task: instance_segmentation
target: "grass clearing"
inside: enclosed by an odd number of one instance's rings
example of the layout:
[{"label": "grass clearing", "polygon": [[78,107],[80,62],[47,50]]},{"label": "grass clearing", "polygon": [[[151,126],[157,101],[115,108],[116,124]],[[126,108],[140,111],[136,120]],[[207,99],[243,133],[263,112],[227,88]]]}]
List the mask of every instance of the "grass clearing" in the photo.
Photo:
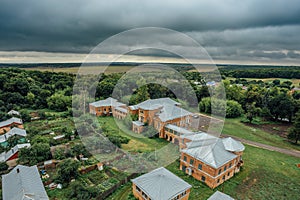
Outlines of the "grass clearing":
[{"label": "grass clearing", "polygon": [[144,137],[140,134],[135,133],[128,129],[123,123],[118,123],[118,125],[113,117],[99,117],[99,123],[102,124],[106,124],[110,131],[114,132],[121,136],[129,138],[130,140],[128,144],[122,144],[122,149],[132,152],[151,152],[155,150],[155,149],[159,149],[163,147],[168,144],[168,142],[164,140],[157,138],[149,139],[151,138]]},{"label": "grass clearing", "polygon": [[241,118],[238,118],[234,119],[226,119],[224,125],[224,127],[222,133],[238,137],[256,142],[257,142],[278,147],[283,148],[300,150],[300,146],[289,143],[286,139],[279,136],[275,134],[268,133],[264,131],[259,129],[255,129],[251,127],[247,126],[240,122]]}]

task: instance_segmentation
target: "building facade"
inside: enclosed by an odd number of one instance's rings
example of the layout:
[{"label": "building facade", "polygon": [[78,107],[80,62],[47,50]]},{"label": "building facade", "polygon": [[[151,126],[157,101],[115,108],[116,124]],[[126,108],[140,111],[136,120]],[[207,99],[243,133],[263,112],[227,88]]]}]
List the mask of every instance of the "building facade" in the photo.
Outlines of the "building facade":
[{"label": "building facade", "polygon": [[124,119],[127,115],[127,108],[126,104],[121,103],[116,100],[116,99],[110,97],[106,99],[94,102],[89,104],[89,113],[98,116],[113,116],[119,119]]},{"label": "building facade", "polygon": [[202,136],[202,138],[206,137],[206,139],[198,140],[196,139],[186,143],[186,147],[181,150],[180,166],[180,170],[192,176],[196,179],[205,183],[211,188],[215,188],[220,185],[227,180],[234,176],[234,174],[239,172],[240,168],[243,164],[242,155],[245,147],[239,142],[230,138],[219,139],[219,138],[211,139],[215,136],[205,136],[209,134],[203,133],[197,133]]}]

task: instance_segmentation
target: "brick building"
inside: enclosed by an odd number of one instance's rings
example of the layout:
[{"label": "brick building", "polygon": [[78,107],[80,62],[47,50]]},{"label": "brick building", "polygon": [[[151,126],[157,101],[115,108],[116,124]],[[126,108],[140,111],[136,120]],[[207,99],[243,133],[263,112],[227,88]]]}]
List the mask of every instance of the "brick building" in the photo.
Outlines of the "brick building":
[{"label": "brick building", "polygon": [[162,98],[158,99],[150,99],[133,106],[128,106],[130,114],[134,114],[138,115],[138,121],[133,122],[132,130],[135,132],[140,133],[143,131],[143,126],[148,125],[153,126],[158,132],[160,138],[166,138],[164,131],[164,127],[169,124],[176,125],[180,127],[188,127],[190,122],[190,118],[192,114],[188,111],[180,107],[180,103],[177,102],[169,98]]},{"label": "brick building", "polygon": [[227,180],[234,176],[234,174],[239,172],[240,168],[243,164],[242,155],[245,148],[240,142],[235,140],[231,138],[225,138],[221,139],[208,134],[206,133],[201,132],[183,136],[182,139],[185,143],[181,151],[180,165],[180,169],[186,173],[192,176],[196,179],[205,183],[211,188],[215,188]]},{"label": "brick building", "polygon": [[166,200],[170,199],[171,200],[175,199],[188,200],[190,192],[192,186],[166,169],[161,167],[139,177],[132,180],[132,187],[133,193],[136,198],[140,200]]},{"label": "brick building", "polygon": [[121,103],[116,100],[116,99],[110,97],[106,99],[94,102],[89,104],[89,112],[97,116],[113,116],[119,119],[122,119],[126,117],[128,110],[127,112],[127,108],[126,104]]}]

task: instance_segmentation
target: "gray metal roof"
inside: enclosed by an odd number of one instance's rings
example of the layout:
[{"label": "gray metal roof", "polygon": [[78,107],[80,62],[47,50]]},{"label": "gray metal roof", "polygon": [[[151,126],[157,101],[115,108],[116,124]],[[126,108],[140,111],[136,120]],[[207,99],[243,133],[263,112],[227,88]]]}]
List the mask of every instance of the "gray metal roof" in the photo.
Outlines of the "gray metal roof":
[{"label": "gray metal roof", "polygon": [[172,105],[168,104],[164,104],[161,110],[162,111],[157,114],[161,121],[164,122],[178,118],[180,118],[186,116],[193,114],[192,113],[184,109],[177,106]]},{"label": "gray metal roof", "polygon": [[89,104],[96,107],[107,106],[112,106],[116,107],[121,106],[126,106],[126,105],[117,101],[116,99],[110,97],[104,100],[100,100]]},{"label": "gray metal roof", "polygon": [[10,118],[10,119],[0,122],[0,127],[8,126],[9,125],[13,123],[23,124],[22,120],[18,118],[14,117]]},{"label": "gray metal roof", "polygon": [[159,98],[157,99],[150,99],[133,106],[130,107],[133,108],[140,108],[144,110],[154,110],[159,108],[165,105],[171,105],[176,106],[174,105],[179,105],[181,104],[169,98]]},{"label": "gray metal roof", "polygon": [[193,134],[193,132],[184,128],[176,126],[177,125],[167,124],[165,127],[175,131],[182,134]]},{"label": "gray metal roof", "polygon": [[19,151],[19,149],[27,147],[28,149],[31,146],[30,143],[27,143],[23,144],[18,144],[9,150],[9,151],[1,153],[0,156],[0,162],[4,162],[6,161],[17,152]]},{"label": "gray metal roof", "polygon": [[240,152],[245,150],[245,146],[239,141],[232,139],[234,138],[229,137],[227,138],[223,138],[222,141],[224,145],[226,150],[234,152]]},{"label": "gray metal roof", "polygon": [[[211,136],[205,136],[209,139],[205,140],[198,140],[187,143],[187,148],[186,148],[182,150],[181,151],[193,157],[198,160],[199,160],[216,169],[218,168],[237,157],[238,156],[226,150],[221,139],[215,137],[215,139],[211,138],[209,137]],[[205,133],[200,133],[203,134],[207,134]]]},{"label": "gray metal roof", "polygon": [[212,196],[207,199],[210,200],[234,200],[233,198],[228,195],[218,191],[216,191]]},{"label": "gray metal roof", "polygon": [[124,113],[127,113],[128,112],[127,109],[120,107],[116,107],[115,109],[120,111]]},{"label": "gray metal roof", "polygon": [[6,200],[33,200],[31,199],[38,200],[47,200],[49,199],[46,192],[43,184],[40,177],[37,166],[35,166],[29,167],[21,165],[17,165],[11,172],[7,174],[2,176],[2,190],[3,199]]},{"label": "gray metal roof", "polygon": [[143,122],[137,121],[132,121],[133,124],[139,126],[143,126],[145,124]]},{"label": "gray metal roof", "polygon": [[216,141],[217,138],[215,136],[202,132],[195,132],[192,134],[190,134],[182,136],[181,137],[195,142],[196,141],[204,141],[208,142],[210,140]]},{"label": "gray metal roof", "polygon": [[5,134],[4,135],[0,135],[0,143],[7,141],[7,139],[15,135],[20,135],[18,136],[26,137],[27,135],[26,130],[15,127],[14,127]]},{"label": "gray metal roof", "polygon": [[132,110],[138,110],[138,106],[134,105],[130,106],[127,106]]},{"label": "gray metal roof", "polygon": [[175,197],[181,193],[192,187],[192,186],[166,169],[163,167],[161,167],[139,177],[132,180],[132,182],[145,192],[149,198],[150,197],[153,200],[166,200],[171,199]]}]

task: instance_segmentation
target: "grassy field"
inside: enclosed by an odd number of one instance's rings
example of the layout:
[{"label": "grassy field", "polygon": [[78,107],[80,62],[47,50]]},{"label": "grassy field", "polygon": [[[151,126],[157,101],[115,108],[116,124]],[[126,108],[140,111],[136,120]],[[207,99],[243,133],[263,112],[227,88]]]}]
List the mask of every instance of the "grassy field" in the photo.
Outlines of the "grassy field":
[{"label": "grassy field", "polygon": [[[126,72],[135,67],[133,66],[108,66],[110,67],[104,66],[86,66],[82,67],[41,67],[21,68],[25,70],[37,71],[41,71],[58,72],[62,72],[74,74],[77,74],[79,69],[80,69],[80,73],[85,74],[99,74],[99,72],[104,72],[105,74],[120,73]],[[147,72],[160,71],[159,69],[151,67],[152,66],[136,66],[137,71],[140,72]],[[207,71],[207,69],[203,67],[203,71]]]},{"label": "grassy field", "polygon": [[[202,200],[206,199],[218,190],[230,195],[234,198],[243,200],[252,199],[299,199],[300,183],[299,185],[300,173],[300,169],[296,167],[296,163],[300,163],[299,159],[279,153],[248,146],[247,145],[243,157],[245,164],[242,170],[232,178],[217,188],[213,190],[208,187],[199,181],[185,174],[179,170],[179,160],[166,167],[175,174],[189,183],[193,186],[190,195],[190,200]],[[111,195],[108,199],[112,200],[123,199],[127,199],[131,193],[131,184],[129,183],[118,189],[113,195]]]},{"label": "grassy field", "polygon": [[112,117],[100,117],[99,120],[100,124],[101,124],[105,123],[109,128],[111,131],[116,132],[121,136],[128,137],[130,140],[128,144],[122,144],[122,149],[132,152],[148,152],[156,150],[154,149],[159,149],[168,144],[168,142],[164,140],[157,138],[150,139],[150,138],[145,137],[141,137],[141,135],[133,132],[126,127],[125,128],[124,124],[120,123],[117,124],[114,118]]},{"label": "grassy field", "polygon": [[286,141],[286,139],[274,134],[271,134],[259,129],[255,129],[251,127],[245,125],[240,122],[241,118],[237,118],[235,119],[226,119],[222,133],[242,138],[256,142],[259,142],[265,144],[283,148],[300,150],[300,145],[295,145]]}]

